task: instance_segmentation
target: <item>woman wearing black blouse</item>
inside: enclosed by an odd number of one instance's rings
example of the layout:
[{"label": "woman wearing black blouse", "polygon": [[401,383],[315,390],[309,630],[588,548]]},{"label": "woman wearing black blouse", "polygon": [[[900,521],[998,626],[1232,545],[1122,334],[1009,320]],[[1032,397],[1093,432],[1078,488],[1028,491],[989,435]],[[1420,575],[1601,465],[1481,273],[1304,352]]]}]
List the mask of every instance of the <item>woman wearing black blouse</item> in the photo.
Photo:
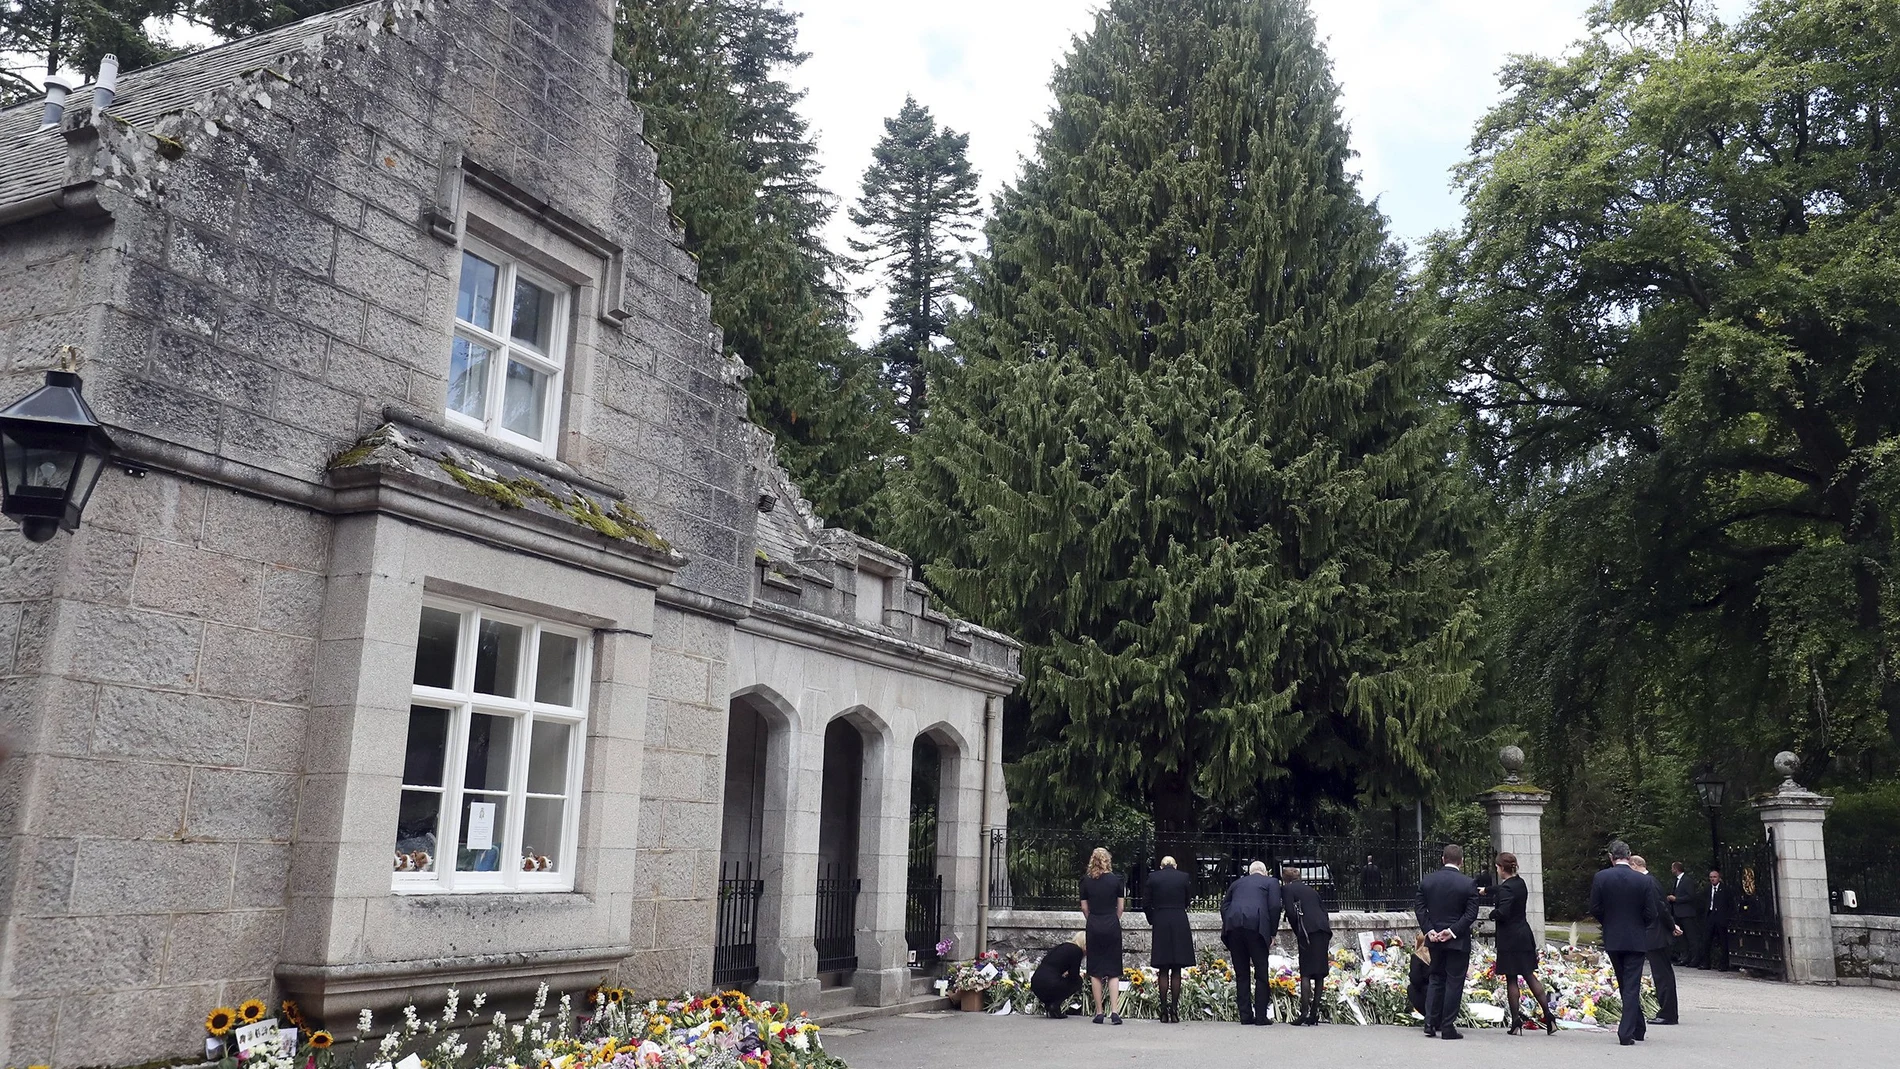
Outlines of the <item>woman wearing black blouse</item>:
[{"label": "woman wearing black blouse", "polygon": [[1518,863],[1513,853],[1499,853],[1494,861],[1500,881],[1488,893],[1494,902],[1493,919],[1496,930],[1497,972],[1507,979],[1507,1001],[1511,1016],[1510,1035],[1521,1035],[1524,1021],[1520,1008],[1519,977],[1524,978],[1542,1010],[1546,1031],[1554,1034],[1555,1024],[1546,993],[1537,976],[1539,954],[1538,941],[1527,920],[1528,887],[1524,879],[1517,874]]},{"label": "woman wearing black blouse", "polygon": [[1161,859],[1160,868],[1149,874],[1144,887],[1144,911],[1151,928],[1151,963],[1159,974],[1159,1022],[1164,1023],[1180,1023],[1178,1012],[1182,981],[1182,969],[1195,964],[1195,953],[1188,914],[1191,891],[1189,876],[1178,869],[1175,858],[1168,856]]},{"label": "woman wearing black blouse", "polygon": [[1125,887],[1121,877],[1112,872],[1112,858],[1106,849],[1098,847],[1092,852],[1085,877],[1081,882],[1081,907],[1085,919],[1087,971],[1090,978],[1096,1011],[1092,1023],[1101,1024],[1104,1020],[1103,984],[1106,980],[1108,992],[1107,1016],[1112,1024],[1120,1025],[1122,1020],[1119,1014],[1119,982],[1122,972],[1122,933],[1120,919],[1125,903]]}]

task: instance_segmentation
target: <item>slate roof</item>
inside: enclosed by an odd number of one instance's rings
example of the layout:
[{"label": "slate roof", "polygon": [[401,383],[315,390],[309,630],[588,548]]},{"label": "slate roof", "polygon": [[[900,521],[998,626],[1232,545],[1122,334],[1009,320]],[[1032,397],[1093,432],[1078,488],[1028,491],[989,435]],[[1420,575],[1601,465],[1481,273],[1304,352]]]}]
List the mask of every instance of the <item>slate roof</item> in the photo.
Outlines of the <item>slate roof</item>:
[{"label": "slate roof", "polygon": [[[369,9],[383,6],[385,0],[369,0],[154,66],[121,74],[109,114],[145,131],[159,118],[185,109],[207,93],[231,84],[246,73],[265,68],[317,44],[326,34]],[[58,190],[65,176],[66,145],[57,129],[36,134],[44,111],[44,97],[0,111],[0,208]],[[92,85],[74,89],[67,107],[90,106]]]}]

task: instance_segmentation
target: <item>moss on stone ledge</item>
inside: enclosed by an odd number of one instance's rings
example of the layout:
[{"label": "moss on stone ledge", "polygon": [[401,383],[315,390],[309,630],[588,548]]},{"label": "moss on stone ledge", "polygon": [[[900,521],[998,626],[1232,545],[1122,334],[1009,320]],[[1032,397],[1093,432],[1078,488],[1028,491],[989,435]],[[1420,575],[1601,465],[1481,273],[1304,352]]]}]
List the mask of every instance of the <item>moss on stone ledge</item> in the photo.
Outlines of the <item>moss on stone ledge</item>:
[{"label": "moss on stone ledge", "polygon": [[536,479],[522,475],[503,481],[468,471],[445,454],[437,458],[437,463],[461,488],[505,508],[520,509],[537,500],[554,512],[601,535],[621,541],[632,541],[661,552],[669,552],[673,548],[636,510],[617,500],[606,510],[578,490],[565,499]]}]

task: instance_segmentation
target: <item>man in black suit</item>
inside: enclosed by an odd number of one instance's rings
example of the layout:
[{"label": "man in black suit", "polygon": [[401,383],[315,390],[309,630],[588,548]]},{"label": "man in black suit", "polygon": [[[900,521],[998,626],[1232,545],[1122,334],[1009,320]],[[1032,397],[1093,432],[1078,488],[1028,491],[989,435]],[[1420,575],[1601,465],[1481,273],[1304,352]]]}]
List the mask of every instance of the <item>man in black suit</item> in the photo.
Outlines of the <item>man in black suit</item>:
[{"label": "man in black suit", "polygon": [[1678,993],[1670,951],[1673,938],[1682,934],[1682,930],[1674,924],[1662,883],[1649,872],[1646,862],[1641,856],[1631,854],[1629,866],[1650,879],[1652,903],[1656,916],[1648,928],[1649,940],[1647,959],[1659,1001],[1658,1015],[1646,1022],[1653,1025],[1674,1025],[1678,1023]]},{"label": "man in black suit", "polygon": [[[1709,874],[1708,890],[1699,898],[1704,914],[1704,937],[1698,964],[1701,968],[1729,972],[1728,926],[1734,907],[1732,891],[1723,881],[1720,870],[1712,870]],[[1720,950],[1719,965],[1716,957]]]},{"label": "man in black suit", "polygon": [[1383,888],[1383,876],[1382,871],[1375,861],[1373,855],[1368,855],[1361,874],[1362,895],[1370,900],[1378,898]]},{"label": "man in black suit", "polygon": [[1462,861],[1462,848],[1454,844],[1444,847],[1441,867],[1422,878],[1417,893],[1416,918],[1430,946],[1431,957],[1425,1014],[1425,1035],[1448,1039],[1463,1039],[1455,1026],[1462,1009],[1465,980],[1470,958],[1470,932],[1478,918],[1479,900],[1475,883],[1458,869]]},{"label": "man in black suit", "polygon": [[1686,875],[1684,864],[1678,861],[1671,864],[1671,879],[1667,882],[1665,899],[1678,932],[1674,941],[1674,962],[1688,967],[1695,964],[1700,943],[1699,925],[1697,921],[1699,897],[1692,879]]},{"label": "man in black suit", "polygon": [[1272,1025],[1271,973],[1269,958],[1275,935],[1281,923],[1282,899],[1279,881],[1270,876],[1264,863],[1255,860],[1250,866],[1247,874],[1234,881],[1227,890],[1221,910],[1223,943],[1228,947],[1233,958],[1238,1016],[1241,1025]]},{"label": "man in black suit", "polygon": [[1601,926],[1603,949],[1609,954],[1617,976],[1622,1007],[1618,1033],[1620,1045],[1629,1046],[1645,1038],[1646,1024],[1641,1005],[1641,977],[1648,950],[1650,925],[1656,918],[1656,903],[1652,901],[1653,881],[1630,867],[1630,848],[1619,839],[1610,845],[1611,866],[1595,874],[1590,893],[1590,910]]}]

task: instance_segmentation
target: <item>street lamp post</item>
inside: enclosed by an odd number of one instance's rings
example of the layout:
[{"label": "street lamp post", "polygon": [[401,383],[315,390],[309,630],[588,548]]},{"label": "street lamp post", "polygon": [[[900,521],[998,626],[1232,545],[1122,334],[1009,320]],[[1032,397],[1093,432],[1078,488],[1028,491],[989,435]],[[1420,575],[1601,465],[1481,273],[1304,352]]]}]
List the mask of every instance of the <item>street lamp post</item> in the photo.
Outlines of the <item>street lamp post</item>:
[{"label": "street lamp post", "polygon": [[1721,844],[1719,828],[1720,811],[1726,791],[1726,783],[1715,771],[1710,763],[1693,781],[1699,797],[1709,816],[1711,840],[1711,869],[1719,869],[1721,865]]}]

